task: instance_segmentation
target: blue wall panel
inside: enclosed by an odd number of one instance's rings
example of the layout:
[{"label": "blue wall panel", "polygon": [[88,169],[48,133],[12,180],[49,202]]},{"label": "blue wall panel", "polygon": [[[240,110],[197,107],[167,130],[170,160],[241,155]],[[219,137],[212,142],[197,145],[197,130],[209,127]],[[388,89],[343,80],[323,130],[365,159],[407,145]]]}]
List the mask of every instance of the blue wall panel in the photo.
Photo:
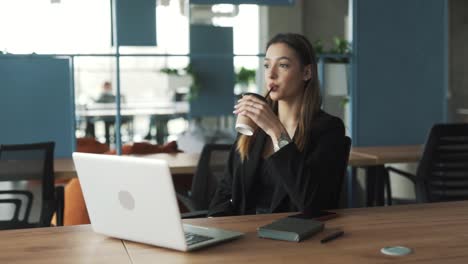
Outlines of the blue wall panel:
[{"label": "blue wall panel", "polygon": [[156,46],[156,0],[115,0],[117,5],[117,14],[118,36],[119,46]]},{"label": "blue wall panel", "polygon": [[55,141],[55,157],[70,157],[74,146],[74,127],[73,100],[70,76],[70,66],[69,59],[59,59],[46,57],[36,58],[21,57],[17,58],[4,58],[0,57],[0,144],[13,144],[30,143],[42,141]]},{"label": "blue wall panel", "polygon": [[202,25],[191,25],[190,30],[190,49],[192,54],[191,61],[194,71],[199,81],[200,92],[197,98],[191,101],[191,108],[190,113],[192,117],[205,116],[214,116],[231,115],[234,107],[234,79],[233,50],[233,32],[231,27],[218,27]]},{"label": "blue wall panel", "polygon": [[267,5],[293,5],[295,1],[296,0],[190,0],[191,5],[192,4],[211,4],[209,5],[218,4],[248,4]]},{"label": "blue wall panel", "polygon": [[353,142],[360,146],[376,145],[420,144],[424,142],[431,126],[435,123],[444,121],[447,80],[447,27],[447,13],[445,0],[356,0],[354,4],[354,39],[353,48],[355,80],[352,91],[353,119]]}]

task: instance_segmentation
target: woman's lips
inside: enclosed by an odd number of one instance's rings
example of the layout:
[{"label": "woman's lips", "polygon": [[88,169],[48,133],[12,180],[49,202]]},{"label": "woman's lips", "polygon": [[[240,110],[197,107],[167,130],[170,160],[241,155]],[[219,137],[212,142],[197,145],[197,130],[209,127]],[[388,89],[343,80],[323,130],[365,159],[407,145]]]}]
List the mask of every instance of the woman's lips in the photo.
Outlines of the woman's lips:
[{"label": "woman's lips", "polygon": [[271,92],[275,92],[278,88],[278,85],[272,84],[271,85],[270,83],[269,88],[271,91]]}]

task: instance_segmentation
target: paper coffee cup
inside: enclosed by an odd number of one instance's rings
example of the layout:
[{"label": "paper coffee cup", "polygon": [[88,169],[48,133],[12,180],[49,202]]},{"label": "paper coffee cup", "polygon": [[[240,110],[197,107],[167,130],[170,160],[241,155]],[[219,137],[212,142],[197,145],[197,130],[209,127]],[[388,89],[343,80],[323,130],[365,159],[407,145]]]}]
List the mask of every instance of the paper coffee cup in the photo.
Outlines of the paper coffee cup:
[{"label": "paper coffee cup", "polygon": [[[237,118],[235,128],[237,132],[247,136],[252,136],[254,132],[257,127],[257,124],[250,119],[249,117],[241,115],[238,115]],[[245,93],[241,96],[250,95],[252,95],[264,101],[266,100],[264,97],[258,94],[254,93]]]},{"label": "paper coffee cup", "polygon": [[236,131],[244,135],[251,136],[252,136],[255,130],[253,127],[244,123],[248,123],[246,122],[249,121],[253,123],[248,117],[242,117],[246,119],[246,120],[239,121],[240,118],[242,118],[240,115],[237,122],[242,122],[238,124],[237,123],[235,127]]}]

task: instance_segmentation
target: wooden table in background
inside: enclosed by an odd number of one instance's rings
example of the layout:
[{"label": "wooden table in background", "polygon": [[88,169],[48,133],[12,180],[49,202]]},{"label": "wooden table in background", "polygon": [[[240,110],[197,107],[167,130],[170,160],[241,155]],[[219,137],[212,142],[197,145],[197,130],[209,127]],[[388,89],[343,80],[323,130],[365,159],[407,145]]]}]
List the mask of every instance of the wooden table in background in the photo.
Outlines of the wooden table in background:
[{"label": "wooden table in background", "polygon": [[[200,156],[198,153],[177,153],[175,154],[160,153],[156,154],[151,154],[142,156],[140,157],[147,158],[162,159],[167,161],[173,176],[173,182],[178,192],[185,193],[191,188],[193,174],[195,173]],[[56,180],[76,178],[76,173],[72,159],[56,159],[54,164]],[[349,158],[349,166],[356,167],[375,166],[377,162],[376,158],[352,151]],[[348,187],[348,195],[349,207],[352,207],[352,200],[353,192],[352,187]],[[350,175],[348,179],[348,185],[353,182],[353,175]]]},{"label": "wooden table in background", "polygon": [[[138,157],[147,158],[158,159],[162,159],[167,161],[170,168],[171,174],[192,174],[195,172],[200,155],[196,153],[178,153],[174,154],[160,153],[155,154],[143,155]],[[55,177],[57,179],[69,179],[77,177],[75,168],[72,159],[55,159],[54,163]]]},{"label": "wooden table in background", "polygon": [[423,147],[422,145],[404,145],[400,146],[382,146],[360,147],[356,147],[352,148],[352,152],[359,155],[365,156],[376,159],[376,165],[392,163],[411,163],[418,162],[421,158]]},{"label": "wooden table in background", "polygon": [[377,161],[374,157],[355,152],[352,150],[351,150],[348,162],[348,166],[354,167],[365,166],[375,165]]},{"label": "wooden table in background", "polygon": [[[356,148],[352,148],[349,159],[348,165],[354,168],[361,167],[365,168],[369,175],[377,175],[374,171],[381,169],[380,165],[392,161],[404,162],[413,161],[418,158],[414,147],[409,148],[410,152],[405,152],[403,148],[399,147],[360,147]],[[167,161],[173,176],[173,181],[178,191],[184,192],[190,189],[192,178],[191,176],[195,173],[200,156],[198,153],[177,153],[173,154],[161,153],[156,154],[141,155],[142,158],[162,159]],[[56,179],[69,179],[77,176],[73,163],[71,159],[56,159],[54,166]],[[353,188],[354,176],[350,175],[348,179],[348,195],[349,207],[353,207]],[[379,193],[374,195],[368,195],[370,201],[377,200],[373,197],[382,197],[380,188],[376,187],[368,188],[370,191]],[[378,200],[377,205],[383,204],[383,200]],[[374,182],[371,181],[368,186],[375,186]],[[370,176],[366,178],[371,179],[378,178]],[[374,179],[378,182],[382,179]],[[369,205],[374,202],[368,202]]]},{"label": "wooden table in background", "polygon": [[[354,175],[356,175],[356,167],[363,167],[366,171],[366,182],[367,202],[367,206],[383,206],[385,203],[385,180],[389,182],[389,176],[386,171],[384,165],[392,163],[414,163],[419,161],[422,155],[423,147],[422,145],[403,145],[399,146],[381,146],[359,147],[352,147],[352,153],[370,158],[375,160],[375,164],[369,164],[354,166],[351,178],[348,182],[351,186],[355,185]],[[347,198],[351,201],[349,207],[353,207],[352,198]],[[391,204],[391,199],[386,202]],[[352,191],[353,187],[349,189]]]},{"label": "wooden table in background", "polygon": [[[201,154],[195,153],[177,153],[175,154],[159,153],[156,154],[142,155],[138,157],[157,159],[162,159],[167,161],[170,168],[171,174],[194,174]],[[76,171],[72,159],[56,159],[54,164],[55,174],[55,179],[67,179],[71,178],[76,177]],[[376,163],[375,158],[364,155],[357,153],[352,152],[350,156],[349,163],[350,166],[362,166],[375,165]]]},{"label": "wooden table in background", "polygon": [[[326,222],[325,231],[299,243],[262,239],[257,237],[256,229],[288,214],[257,215],[184,220],[184,222],[199,225],[240,231],[247,233],[244,237],[230,242],[193,252],[187,253],[131,242],[124,241],[128,256],[118,240],[91,233],[90,226],[64,227],[6,231],[0,231],[0,247],[3,251],[0,255],[0,263],[131,263],[137,264],[152,263],[323,263],[456,263],[468,263],[468,201],[458,202],[337,210],[339,217]],[[399,257],[382,255],[379,250],[384,247],[397,245],[406,246],[413,250],[412,254]],[[325,244],[319,242],[323,237],[340,228],[345,232],[344,236]]]},{"label": "wooden table in background", "polygon": [[200,153],[178,153],[174,154],[160,153],[152,154],[140,156],[144,158],[157,159],[161,159],[167,161],[169,167],[172,174],[194,174],[196,170],[198,162],[200,158]]},{"label": "wooden table in background", "polygon": [[55,159],[54,162],[54,169],[55,179],[70,179],[76,177],[77,177],[76,170],[72,159],[64,158],[60,158],[62,159]]}]

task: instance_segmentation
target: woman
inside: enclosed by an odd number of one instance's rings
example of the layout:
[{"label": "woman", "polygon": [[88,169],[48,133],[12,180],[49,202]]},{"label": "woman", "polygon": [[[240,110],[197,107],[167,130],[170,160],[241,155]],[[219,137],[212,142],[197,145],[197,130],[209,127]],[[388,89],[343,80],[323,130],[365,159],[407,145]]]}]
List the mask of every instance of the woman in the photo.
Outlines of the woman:
[{"label": "woman", "polygon": [[331,116],[320,109],[321,101],[315,54],[312,45],[304,36],[297,34],[279,34],[269,41],[264,62],[266,87],[270,91],[266,102],[252,96],[243,96],[235,107],[234,114],[247,116],[259,126],[252,137],[243,135],[239,136],[230,154],[225,175],[220,182],[209,209],[209,216],[253,214],[292,211],[306,211],[337,207],[341,181],[344,176],[345,156],[345,132],[343,123],[339,118]]}]

